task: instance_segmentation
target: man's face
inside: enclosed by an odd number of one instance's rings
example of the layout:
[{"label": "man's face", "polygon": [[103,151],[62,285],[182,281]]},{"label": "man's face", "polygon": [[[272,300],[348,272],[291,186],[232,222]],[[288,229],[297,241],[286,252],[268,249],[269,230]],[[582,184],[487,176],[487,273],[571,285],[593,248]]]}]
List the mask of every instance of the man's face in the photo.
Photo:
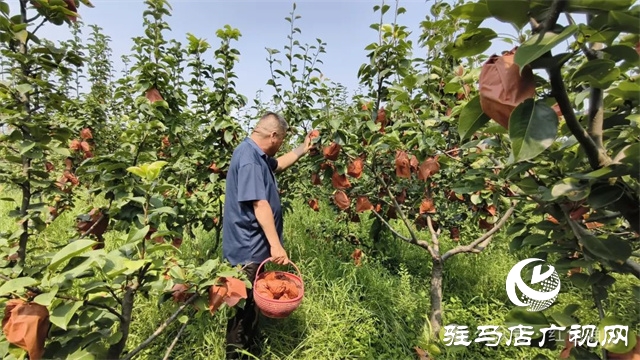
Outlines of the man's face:
[{"label": "man's face", "polygon": [[280,131],[275,131],[271,132],[270,136],[270,140],[271,144],[267,153],[270,156],[274,156],[278,152],[282,145],[286,136],[286,132],[279,130]]}]

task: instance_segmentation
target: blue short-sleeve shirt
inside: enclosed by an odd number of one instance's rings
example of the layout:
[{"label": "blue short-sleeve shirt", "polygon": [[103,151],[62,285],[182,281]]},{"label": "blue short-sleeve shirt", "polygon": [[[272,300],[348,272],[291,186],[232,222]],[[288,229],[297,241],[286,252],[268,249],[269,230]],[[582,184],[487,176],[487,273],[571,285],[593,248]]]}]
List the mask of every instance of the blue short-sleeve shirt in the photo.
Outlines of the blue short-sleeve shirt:
[{"label": "blue short-sleeve shirt", "polygon": [[225,195],[223,223],[223,256],[234,266],[239,264],[260,263],[270,256],[270,246],[264,233],[256,218],[253,207],[253,201],[260,200],[267,200],[274,214],[275,227],[282,244],[283,226],[282,211],[278,187],[274,174],[277,167],[277,160],[263,152],[251,138],[246,137],[234,151],[227,174]]}]

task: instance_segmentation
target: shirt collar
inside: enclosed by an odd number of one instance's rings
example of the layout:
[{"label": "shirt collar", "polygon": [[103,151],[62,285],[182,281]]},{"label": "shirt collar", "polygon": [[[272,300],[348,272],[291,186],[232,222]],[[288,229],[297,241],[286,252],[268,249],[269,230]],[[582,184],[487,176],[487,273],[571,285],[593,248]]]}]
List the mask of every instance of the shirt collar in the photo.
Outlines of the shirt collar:
[{"label": "shirt collar", "polygon": [[245,141],[249,143],[254,150],[262,157],[266,157],[266,153],[256,144],[254,140],[249,137],[246,137]]}]

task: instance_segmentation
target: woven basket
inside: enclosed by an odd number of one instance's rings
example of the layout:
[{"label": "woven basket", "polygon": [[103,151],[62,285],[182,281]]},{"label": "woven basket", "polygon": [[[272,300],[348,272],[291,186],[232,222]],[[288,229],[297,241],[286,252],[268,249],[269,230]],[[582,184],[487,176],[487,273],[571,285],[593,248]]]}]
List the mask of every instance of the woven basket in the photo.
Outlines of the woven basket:
[{"label": "woven basket", "polygon": [[269,273],[274,273],[283,275],[294,282],[300,291],[297,298],[286,300],[279,300],[266,298],[254,291],[253,294],[254,300],[263,315],[267,317],[279,319],[288,317],[301,303],[304,293],[304,286],[299,269],[293,262],[290,262],[299,274],[297,275],[288,272],[276,271],[271,271],[260,273],[261,269],[266,262],[271,260],[273,258],[268,258],[260,264],[257,270],[258,275],[256,277],[253,286],[254,290],[257,281],[265,277]]}]

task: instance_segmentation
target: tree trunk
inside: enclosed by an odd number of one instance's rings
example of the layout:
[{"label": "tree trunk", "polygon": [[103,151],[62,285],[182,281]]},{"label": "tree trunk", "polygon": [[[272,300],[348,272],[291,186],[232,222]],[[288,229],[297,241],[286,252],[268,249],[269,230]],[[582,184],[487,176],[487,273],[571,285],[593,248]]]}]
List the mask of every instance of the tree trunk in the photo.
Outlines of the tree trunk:
[{"label": "tree trunk", "polygon": [[434,258],[432,262],[431,281],[430,290],[431,310],[430,319],[432,334],[437,337],[443,324],[442,323],[442,305],[443,293],[442,289],[443,277],[443,266],[444,264],[441,258]]},{"label": "tree trunk", "polygon": [[107,358],[110,359],[119,359],[122,353],[125,348],[129,333],[130,326],[132,317],[132,311],[134,303],[135,289],[128,287],[124,295],[122,302],[122,316],[125,320],[121,321],[119,330],[122,334],[122,336],[118,343],[114,344],[109,348]]}]

